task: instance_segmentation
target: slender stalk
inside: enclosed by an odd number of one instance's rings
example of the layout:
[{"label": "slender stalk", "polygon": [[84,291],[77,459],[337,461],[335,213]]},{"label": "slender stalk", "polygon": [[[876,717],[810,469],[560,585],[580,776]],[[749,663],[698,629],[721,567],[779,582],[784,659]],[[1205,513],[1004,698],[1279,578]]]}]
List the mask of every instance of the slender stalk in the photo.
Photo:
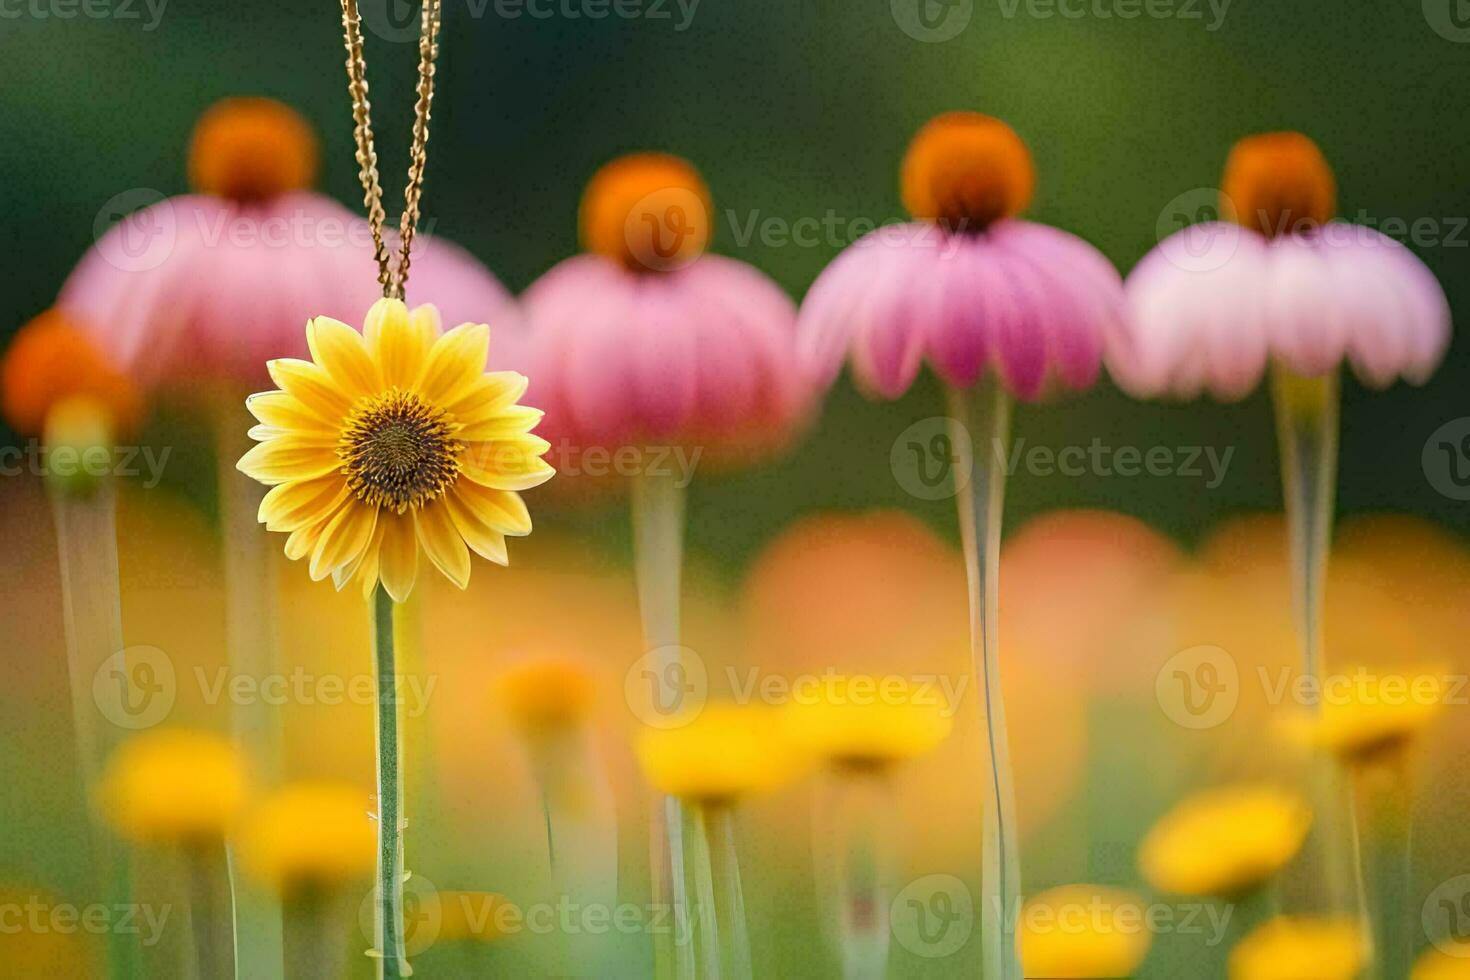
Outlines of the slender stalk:
[{"label": "slender stalk", "polygon": [[188,845],[182,855],[187,886],[191,943],[188,948],[190,960],[185,966],[185,975],[206,980],[222,980],[236,976],[233,951],[231,947],[232,930],[227,900],[229,885],[224,848],[217,841],[213,844]]},{"label": "slender stalk", "polygon": [[374,597],[374,661],[376,678],[377,812],[378,843],[375,940],[374,952],[378,963],[378,977],[395,979],[410,975],[404,947],[403,883],[404,878],[401,834],[405,827],[402,811],[402,789],[400,778],[402,751],[399,743],[394,634],[394,601],[380,586]]},{"label": "slender stalk", "polygon": [[[124,657],[117,544],[115,486],[103,479],[90,496],[79,496],[60,487],[52,487],[51,499],[60,563],[65,643],[80,791],[89,815],[89,848],[94,880],[115,905],[128,904],[131,893],[131,863],[126,846],[105,831],[95,811],[93,796],[108,753],[116,741],[117,732],[99,726],[100,705],[95,701],[94,684],[109,657]],[[141,975],[140,954],[137,943],[119,930],[111,930],[107,940],[109,975],[117,980]],[[116,704],[119,712],[146,711],[151,702],[137,706],[125,687]],[[115,668],[122,684],[129,684],[128,664],[120,659]]]},{"label": "slender stalk", "polygon": [[823,900],[832,903],[831,926],[841,952],[843,976],[849,980],[878,980],[886,975],[890,935],[889,912],[894,871],[894,814],[891,782],[886,768],[842,768],[823,780],[823,803],[816,809],[814,831],[825,868],[818,876],[823,882]]},{"label": "slender stalk", "polygon": [[986,785],[981,910],[983,976],[990,980],[1022,980],[1015,936],[1015,904],[1020,901],[1021,874],[1014,785],[1004,713],[998,642],[998,581],[1005,478],[1004,465],[994,465],[1008,455],[1011,401],[1003,386],[991,379],[972,392],[948,388],[958,510],[969,585],[972,667],[984,699],[986,732],[983,742],[989,769]]},{"label": "slender stalk", "polygon": [[[680,670],[680,589],[683,549],[684,493],[673,473],[649,473],[634,478],[632,489],[632,513],[634,529],[634,559],[645,647],[655,654],[655,667],[660,685],[674,679]],[[683,850],[683,806],[671,796],[654,803],[650,832],[650,857],[655,905],[673,908],[676,927],[671,935],[661,932],[656,940],[656,974],[661,977],[694,978],[694,951],[680,938],[690,935],[688,888]]]},{"label": "slender stalk", "polygon": [[722,804],[709,804],[703,807],[715,902],[714,912],[718,926],[720,968],[722,975],[730,980],[748,980],[753,976],[749,937],[736,844],[733,807]]},{"label": "slender stalk", "polygon": [[[253,444],[247,434],[252,421],[241,399],[231,397],[210,406],[215,420],[218,503],[222,538],[225,594],[226,651],[232,675],[251,678],[257,683],[279,673],[275,630],[274,575],[266,533],[256,518],[265,487],[235,470],[235,463]],[[282,911],[276,894],[233,873],[235,862],[230,862],[234,915],[236,972],[244,977],[279,972],[284,957]],[[231,714],[232,734],[249,755],[260,780],[266,785],[278,784],[283,775],[283,723],[280,711],[264,699],[246,699],[234,705]]]},{"label": "slender stalk", "polygon": [[685,870],[693,887],[694,903],[691,910],[692,946],[696,956],[701,980],[722,980],[721,936],[720,919],[717,909],[710,837],[707,821],[707,807],[700,805],[693,805],[685,808],[686,829],[684,855],[687,866]]},{"label": "slender stalk", "polygon": [[1366,829],[1364,856],[1371,886],[1369,894],[1376,968],[1373,975],[1381,980],[1407,980],[1413,959],[1412,848],[1412,787],[1406,759],[1401,754],[1383,760],[1380,766],[1369,760],[1355,765],[1352,776],[1355,801]]},{"label": "slender stalk", "polygon": [[[1315,378],[1300,377],[1278,364],[1272,372],[1272,391],[1278,434],[1288,535],[1294,616],[1300,644],[1303,675],[1319,693],[1323,690],[1324,660],[1324,599],[1334,511],[1339,435],[1339,378],[1336,372]],[[1318,869],[1326,883],[1326,897],[1334,914],[1349,914],[1363,922],[1366,913],[1361,865],[1357,857],[1359,832],[1354,811],[1348,803],[1335,765],[1324,754],[1316,753],[1310,763],[1309,782],[1316,814],[1313,833]],[[1309,707],[1320,714],[1320,697]]]},{"label": "slender stalk", "polygon": [[283,906],[285,961],[284,980],[332,980],[341,976],[346,965],[342,956],[344,949],[343,936],[347,934],[348,916],[340,895],[321,889],[316,889],[289,897]]}]

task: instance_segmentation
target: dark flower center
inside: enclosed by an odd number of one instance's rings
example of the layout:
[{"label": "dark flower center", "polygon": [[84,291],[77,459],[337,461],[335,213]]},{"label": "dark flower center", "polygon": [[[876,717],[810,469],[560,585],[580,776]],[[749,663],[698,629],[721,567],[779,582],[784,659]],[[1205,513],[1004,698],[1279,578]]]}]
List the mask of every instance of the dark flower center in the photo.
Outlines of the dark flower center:
[{"label": "dark flower center", "polygon": [[412,393],[395,389],[360,404],[349,416],[337,449],[349,487],[364,504],[385,506],[400,514],[412,507],[419,507],[443,495],[460,474],[459,456],[465,446],[453,437],[458,428],[443,410],[428,404]]}]

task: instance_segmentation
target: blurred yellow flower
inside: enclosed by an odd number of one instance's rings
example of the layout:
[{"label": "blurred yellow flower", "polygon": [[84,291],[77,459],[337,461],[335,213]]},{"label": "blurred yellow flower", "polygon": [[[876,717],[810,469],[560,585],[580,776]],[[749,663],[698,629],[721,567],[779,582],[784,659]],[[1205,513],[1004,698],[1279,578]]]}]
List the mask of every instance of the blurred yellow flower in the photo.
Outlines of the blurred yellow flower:
[{"label": "blurred yellow flower", "polygon": [[231,741],[213,734],[179,729],[161,729],[132,737],[112,754],[103,776],[98,796],[104,812],[118,833],[130,839],[167,842],[200,843],[224,837],[246,800],[247,780],[244,759]]},{"label": "blurred yellow flower", "polygon": [[512,722],[524,732],[538,733],[571,728],[584,721],[594,709],[597,691],[594,677],[586,665],[571,657],[546,656],[521,661],[506,668],[497,679],[496,692],[499,702]]},{"label": "blurred yellow flower", "polygon": [[1470,942],[1453,944],[1452,951],[1435,947],[1426,950],[1416,961],[1409,980],[1470,980]]},{"label": "blurred yellow flower", "polygon": [[1158,890],[1183,895],[1232,897],[1247,892],[1274,875],[1297,854],[1311,825],[1312,814],[1305,801],[1296,795],[1267,786],[1231,786],[1200,792],[1179,803],[1152,827],[1139,847],[1138,864],[1145,879]]},{"label": "blurred yellow flower", "polygon": [[1445,704],[1444,670],[1392,671],[1385,673],[1359,669],[1336,677],[1339,682],[1323,692],[1320,716],[1307,724],[1307,733],[1312,743],[1327,749],[1345,761],[1368,761],[1406,746],[1434,721]]},{"label": "blurred yellow flower", "polygon": [[775,789],[798,776],[810,761],[789,736],[776,709],[765,705],[712,702],[685,724],[666,729],[644,728],[638,735],[636,750],[646,779],[656,790],[686,800],[705,803],[727,803],[746,796]]},{"label": "blurred yellow flower", "polygon": [[1352,922],[1304,919],[1281,916],[1267,922],[1242,939],[1230,953],[1228,969],[1229,980],[1354,980],[1365,965],[1366,944],[1357,927]]},{"label": "blurred yellow flower", "polygon": [[242,864],[251,875],[285,894],[299,890],[320,890],[370,877],[376,866],[376,832],[368,812],[371,805],[369,794],[351,785],[328,782],[305,782],[288,785],[269,796],[247,815],[238,840]]},{"label": "blurred yellow flower", "polygon": [[484,373],[490,336],[487,325],[467,323],[443,333],[435,307],[421,306],[410,312],[400,300],[382,299],[369,310],[362,333],[330,317],[315,317],[306,327],[313,360],[278,359],[267,365],[280,389],[250,396],[246,405],[260,422],[249,434],[260,443],[237,462],[238,470],[271,488],[260,505],[259,518],[269,530],[287,532],[286,555],[293,560],[308,557],[313,580],[331,577],[339,590],[356,577],[369,596],[380,581],[395,601],[404,602],[415,584],[420,548],[445,576],[464,589],[470,576],[469,549],[498,564],[508,563],[505,537],[530,533],[531,519],[518,493],[547,481],[554,471],[542,458],[550,444],[530,433],[543,413],[517,404],[528,380],[515,372]]},{"label": "blurred yellow flower", "polygon": [[809,691],[797,694],[786,704],[785,719],[795,741],[814,755],[841,765],[879,766],[911,759],[932,751],[952,732],[954,711],[936,685],[918,684],[899,676],[829,675],[817,678]]},{"label": "blurred yellow flower", "polygon": [[1033,897],[1024,907],[1018,938],[1024,973],[1028,977],[1073,980],[1131,977],[1146,956],[1152,943],[1143,899],[1133,893],[1096,885],[1079,884],[1056,887]]},{"label": "blurred yellow flower", "polygon": [[441,921],[437,939],[441,941],[469,940],[491,942],[518,931],[521,923],[521,909],[501,894],[488,892],[441,890],[438,894]]}]

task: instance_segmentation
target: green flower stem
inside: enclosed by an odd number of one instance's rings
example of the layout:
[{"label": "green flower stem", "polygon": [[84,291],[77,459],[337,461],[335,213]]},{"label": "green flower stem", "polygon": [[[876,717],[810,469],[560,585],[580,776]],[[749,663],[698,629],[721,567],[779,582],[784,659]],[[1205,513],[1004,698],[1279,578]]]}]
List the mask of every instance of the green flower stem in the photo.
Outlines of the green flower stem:
[{"label": "green flower stem", "polygon": [[[232,674],[260,681],[279,672],[275,630],[274,573],[267,533],[256,518],[266,488],[235,469],[236,462],[254,443],[246,435],[253,420],[237,398],[213,406],[216,429],[217,484],[224,564],[226,649]],[[242,976],[273,975],[283,967],[282,911],[276,893],[233,874],[236,862],[230,861],[231,885],[234,898],[234,950],[236,972]],[[249,699],[232,707],[231,730],[241,750],[247,752],[260,782],[268,787],[278,784],[283,776],[283,720],[280,710],[263,699]]]},{"label": "green flower stem", "polygon": [[890,939],[889,911],[894,870],[894,805],[890,773],[883,767],[841,768],[823,780],[822,801],[816,812],[814,851],[826,854],[822,863],[828,867],[820,874],[823,899],[832,903],[830,916],[842,957],[842,975],[849,980],[881,980],[887,973]]},{"label": "green flower stem", "polygon": [[[653,656],[656,682],[675,698],[683,695],[680,641],[680,606],[685,494],[673,473],[645,473],[632,480],[632,507],[635,569],[645,645]],[[655,937],[655,973],[660,978],[675,976],[683,980],[696,977],[693,950],[684,939],[689,936],[689,889],[684,852],[684,807],[674,797],[664,797],[653,802],[650,835],[650,860],[655,905],[674,910],[675,928]]]},{"label": "green flower stem", "polygon": [[1376,968],[1373,975],[1381,980],[1408,980],[1414,956],[1414,926],[1418,919],[1412,899],[1412,808],[1413,794],[1407,759],[1390,748],[1388,757],[1356,764],[1352,775],[1355,800],[1365,827],[1365,862],[1371,887],[1368,894]]},{"label": "green flower stem", "polygon": [[685,873],[692,887],[693,904],[690,908],[690,946],[698,965],[698,977],[702,980],[722,980],[720,921],[715,895],[714,875],[706,806],[694,804],[684,808],[686,824],[684,838]]},{"label": "green flower stem", "polygon": [[313,889],[290,896],[283,904],[285,964],[284,980],[333,980],[342,976],[346,964],[342,955],[346,949],[343,938],[348,933],[349,911],[340,895],[324,889]]},{"label": "green flower stem", "polygon": [[405,825],[402,813],[401,758],[399,732],[394,633],[395,603],[381,585],[376,592],[374,606],[374,660],[376,679],[377,806],[378,850],[375,902],[377,914],[374,951],[378,965],[378,977],[393,980],[410,975],[404,944],[403,886],[404,878],[401,834]]},{"label": "green flower stem", "polygon": [[233,933],[230,897],[231,891],[225,851],[220,841],[185,845],[182,855],[188,898],[188,913],[191,941],[186,947],[188,960],[184,965],[184,975],[202,980],[223,980],[236,976],[232,943]]},{"label": "green flower stem", "polygon": [[[106,758],[119,739],[120,730],[102,727],[100,706],[94,698],[94,684],[108,659],[123,652],[117,545],[115,488],[110,480],[101,481],[85,496],[53,482],[50,493],[60,563],[66,655],[80,790],[89,818],[92,881],[114,905],[124,905],[131,901],[131,856],[126,846],[106,832],[95,810],[94,795]],[[109,977],[119,980],[141,976],[140,951],[136,938],[112,929],[107,940]],[[127,664],[119,661],[112,670],[121,676],[103,679],[104,688],[111,681],[128,684]],[[133,703],[125,695],[117,702],[124,711]]]},{"label": "green flower stem", "polygon": [[736,842],[733,806],[721,803],[710,803],[702,807],[712,879],[715,905],[714,912],[718,925],[720,974],[728,980],[750,980],[752,974],[751,953]]},{"label": "green flower stem", "polygon": [[1008,457],[1011,401],[1003,386],[992,378],[973,391],[948,388],[955,485],[969,586],[972,668],[983,696],[986,731],[982,743],[987,759],[981,909],[982,975],[989,980],[1022,980],[1015,935],[1015,904],[1020,901],[1021,873],[1014,784],[1004,712],[998,642],[998,583],[1005,477],[1004,465],[994,465]]},{"label": "green flower stem", "polygon": [[[1272,371],[1272,394],[1278,433],[1289,547],[1291,584],[1303,675],[1321,692],[1324,671],[1324,599],[1333,523],[1339,438],[1340,383],[1336,372],[1314,378],[1299,376],[1278,364]],[[1356,819],[1335,764],[1322,753],[1313,753],[1308,776],[1315,816],[1312,836],[1314,859],[1303,863],[1307,874],[1319,877],[1321,882],[1307,882],[1307,891],[1314,892],[1325,883],[1330,914],[1350,916],[1366,924],[1363,878],[1357,855],[1359,835]],[[1320,712],[1320,698],[1312,710]]]}]

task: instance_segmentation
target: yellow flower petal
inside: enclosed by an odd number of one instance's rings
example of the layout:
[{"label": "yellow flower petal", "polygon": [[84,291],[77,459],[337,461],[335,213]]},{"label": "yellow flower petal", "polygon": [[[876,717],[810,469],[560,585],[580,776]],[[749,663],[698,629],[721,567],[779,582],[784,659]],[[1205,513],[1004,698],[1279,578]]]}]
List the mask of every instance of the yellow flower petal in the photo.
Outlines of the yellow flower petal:
[{"label": "yellow flower petal", "polygon": [[358,557],[371,540],[376,524],[378,508],[353,501],[344,506],[324,528],[312,552],[310,572],[312,580],[321,580],[338,568],[348,564]]},{"label": "yellow flower petal", "polygon": [[255,446],[236,463],[238,470],[261,483],[272,485],[290,481],[311,480],[337,470],[341,462],[332,448],[309,443],[303,444],[295,435],[273,439]]},{"label": "yellow flower petal", "polygon": [[529,534],[532,529],[531,517],[522,498],[515,492],[491,489],[469,480],[459,480],[450,492],[449,498],[457,500],[476,520],[506,535],[521,536]]},{"label": "yellow flower petal", "polygon": [[447,332],[434,343],[414,388],[423,397],[432,403],[447,404],[483,374],[488,353],[489,327],[483,324],[464,323]]},{"label": "yellow flower petal", "polygon": [[258,520],[272,531],[294,531],[307,525],[322,522],[337,509],[346,498],[349,491],[340,473],[335,472],[312,480],[286,482],[274,487],[265,495],[258,512]]},{"label": "yellow flower petal", "polygon": [[511,371],[486,373],[473,385],[444,407],[463,425],[471,425],[493,417],[518,401],[524,394],[530,381],[525,375]]},{"label": "yellow flower petal", "polygon": [[419,509],[417,516],[417,526],[418,538],[431,562],[456,585],[462,589],[467,586],[470,572],[469,554],[465,543],[457,531],[446,507],[440,500]]},{"label": "yellow flower petal", "polygon": [[514,439],[495,442],[469,443],[460,458],[461,474],[475,482],[494,489],[516,491],[527,490],[544,483],[554,475],[555,470],[540,457],[549,449],[549,443],[535,436],[522,436]]},{"label": "yellow flower petal", "polygon": [[370,567],[374,569],[372,575],[376,577],[377,556],[383,532],[383,525],[379,521],[375,526],[369,541],[356,558],[331,572],[335,587],[339,592],[363,569]]},{"label": "yellow flower petal", "polygon": [[329,432],[336,436],[339,426],[336,420],[326,418],[312,411],[299,399],[288,392],[279,390],[251,394],[246,401],[247,409],[263,424],[286,430],[308,432]]},{"label": "yellow flower petal", "polygon": [[504,440],[527,434],[532,430],[544,415],[544,411],[526,406],[510,406],[498,413],[487,417],[482,421],[466,425],[456,436],[461,440],[467,442],[482,442]]},{"label": "yellow flower petal", "polygon": [[504,534],[490,526],[465,504],[459,496],[452,492],[445,499],[444,504],[448,511],[455,527],[469,548],[488,560],[501,565],[508,565],[508,556]]},{"label": "yellow flower petal", "polygon": [[296,397],[308,410],[327,419],[339,419],[345,417],[351,408],[351,399],[336,383],[326,369],[309,361],[288,358],[272,360],[266,364],[271,377],[282,390]]},{"label": "yellow flower petal", "polygon": [[415,583],[418,558],[418,545],[415,526],[416,518],[412,511],[400,515],[384,510],[379,517],[385,531],[379,550],[379,575],[384,587],[396,602],[406,601]]},{"label": "yellow flower petal", "polygon": [[363,336],[346,324],[329,317],[320,316],[309,321],[307,328],[308,345],[314,361],[323,367],[342,390],[353,399],[365,397],[379,391],[382,385],[378,369],[369,355]]},{"label": "yellow flower petal", "polygon": [[419,375],[435,337],[434,324],[427,321],[416,309],[412,315],[401,301],[383,299],[374,304],[365,323],[365,334],[369,350],[379,366],[384,386],[407,389]]}]

